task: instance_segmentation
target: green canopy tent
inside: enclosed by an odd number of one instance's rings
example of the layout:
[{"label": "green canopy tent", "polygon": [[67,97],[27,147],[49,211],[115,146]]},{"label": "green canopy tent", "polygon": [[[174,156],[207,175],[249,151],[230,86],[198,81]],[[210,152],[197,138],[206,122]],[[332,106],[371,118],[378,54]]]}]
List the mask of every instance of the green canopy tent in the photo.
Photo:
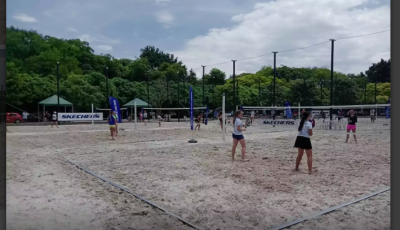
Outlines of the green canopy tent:
[{"label": "green canopy tent", "polygon": [[132,113],[132,109],[135,105],[135,101],[136,103],[136,107],[142,108],[145,107],[151,107],[151,103],[150,105],[149,103],[142,100],[138,98],[135,98],[135,99],[123,105],[123,107],[130,107],[131,109],[131,114],[134,114]]},{"label": "green canopy tent", "polygon": [[[46,99],[39,102],[38,105],[38,116],[40,113],[39,105],[43,105],[43,115],[45,112],[45,107],[48,106],[57,106],[58,104],[58,99],[57,95],[54,95]],[[66,107],[68,106],[72,106],[72,111],[73,109],[73,104],[60,97],[59,100],[59,105],[65,107],[65,113],[66,111]],[[44,123],[44,118],[43,121]],[[40,120],[39,121],[40,123]]]}]

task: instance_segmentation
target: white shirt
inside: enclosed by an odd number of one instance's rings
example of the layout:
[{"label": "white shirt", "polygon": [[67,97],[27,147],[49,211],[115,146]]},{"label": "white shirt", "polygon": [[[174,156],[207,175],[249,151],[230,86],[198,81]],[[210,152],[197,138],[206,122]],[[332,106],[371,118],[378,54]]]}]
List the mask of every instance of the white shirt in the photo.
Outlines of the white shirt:
[{"label": "white shirt", "polygon": [[373,108],[370,113],[371,115],[375,115],[375,110]]},{"label": "white shirt", "polygon": [[162,119],[162,118],[159,114],[158,117],[157,117],[160,122]]},{"label": "white shirt", "polygon": [[54,122],[56,119],[57,121],[57,117],[56,113],[53,113],[52,117]]},{"label": "white shirt", "polygon": [[312,123],[308,121],[305,121],[302,129],[299,133],[298,136],[307,137],[305,138],[310,138],[308,130],[311,129],[312,129]]},{"label": "white shirt", "polygon": [[22,117],[23,115],[23,119],[27,119],[29,114],[27,112],[23,112]]},{"label": "white shirt", "polygon": [[238,135],[243,135],[242,132],[237,130],[237,126],[240,126],[238,125],[242,126],[242,122],[240,118],[236,118],[234,125],[234,129],[233,134]]},{"label": "white shirt", "polygon": [[253,115],[255,114],[253,110],[251,113],[251,116],[255,116]]},{"label": "white shirt", "polygon": [[147,114],[146,111],[143,115],[144,118],[147,118]]}]

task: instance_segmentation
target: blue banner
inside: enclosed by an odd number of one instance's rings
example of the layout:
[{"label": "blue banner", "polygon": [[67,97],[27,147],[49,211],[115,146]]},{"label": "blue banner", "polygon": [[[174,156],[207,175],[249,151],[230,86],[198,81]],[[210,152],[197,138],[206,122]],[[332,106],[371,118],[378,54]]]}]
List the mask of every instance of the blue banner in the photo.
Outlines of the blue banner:
[{"label": "blue banner", "polygon": [[111,111],[114,112],[115,110],[117,118],[118,119],[117,122],[119,123],[123,122],[121,120],[121,114],[122,116],[119,103],[117,99],[113,97],[110,96],[109,99],[110,104],[111,108]]},{"label": "blue banner", "polygon": [[207,125],[208,117],[209,111],[209,107],[207,106],[206,112],[205,125]]},{"label": "blue banner", "polygon": [[287,107],[286,110],[286,117],[289,118],[293,118],[290,106],[290,103],[287,101],[285,101],[285,107]]},{"label": "blue banner", "polygon": [[214,113],[214,117],[218,117],[218,111],[215,110]]},{"label": "blue banner", "polygon": [[240,106],[240,110],[243,111],[243,106]]},{"label": "blue banner", "polygon": [[189,93],[190,95],[190,120],[191,130],[193,130],[193,93],[191,85],[190,87]]},{"label": "blue banner", "polygon": [[[387,108],[386,106],[386,119],[389,119],[390,118],[390,114],[391,110],[389,105]],[[390,104],[390,98],[389,98],[387,103]]]}]

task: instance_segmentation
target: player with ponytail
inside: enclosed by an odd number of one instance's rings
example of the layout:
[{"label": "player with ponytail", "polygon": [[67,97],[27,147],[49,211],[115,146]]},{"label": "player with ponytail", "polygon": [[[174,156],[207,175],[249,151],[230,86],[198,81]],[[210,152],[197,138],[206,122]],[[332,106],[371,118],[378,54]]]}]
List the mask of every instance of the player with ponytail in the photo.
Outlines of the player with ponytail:
[{"label": "player with ponytail", "polygon": [[313,134],[312,129],[313,128],[311,122],[309,122],[311,116],[312,115],[308,113],[303,111],[301,120],[298,129],[299,132],[295,142],[294,147],[298,149],[298,155],[296,160],[296,164],[295,171],[298,171],[301,160],[305,150],[307,155],[308,171],[308,172],[311,176],[312,172],[312,147],[310,138]]}]

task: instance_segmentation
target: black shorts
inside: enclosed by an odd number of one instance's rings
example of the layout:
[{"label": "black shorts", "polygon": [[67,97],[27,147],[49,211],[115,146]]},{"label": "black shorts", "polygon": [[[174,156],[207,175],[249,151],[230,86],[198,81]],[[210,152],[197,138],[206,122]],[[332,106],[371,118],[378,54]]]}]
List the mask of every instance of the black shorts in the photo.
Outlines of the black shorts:
[{"label": "black shorts", "polygon": [[301,136],[297,136],[294,146],[294,148],[297,148],[309,150],[312,149],[311,141],[310,138],[303,137]]},{"label": "black shorts", "polygon": [[239,140],[237,141],[244,139],[244,136],[242,135],[236,135],[232,133],[232,136],[233,138]]}]

